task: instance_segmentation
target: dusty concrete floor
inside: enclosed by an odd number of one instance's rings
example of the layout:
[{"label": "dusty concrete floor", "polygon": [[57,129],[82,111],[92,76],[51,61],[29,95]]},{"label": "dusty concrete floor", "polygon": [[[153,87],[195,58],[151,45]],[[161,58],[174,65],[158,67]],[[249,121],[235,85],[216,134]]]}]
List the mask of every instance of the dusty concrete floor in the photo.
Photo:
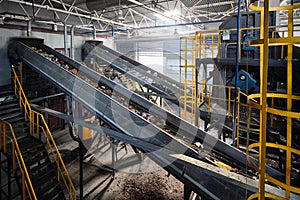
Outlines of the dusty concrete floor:
[{"label": "dusty concrete floor", "polygon": [[[84,190],[84,199],[90,200],[91,199],[113,199],[117,200],[130,199],[138,200],[167,199],[183,199],[183,184],[176,179],[166,171],[148,158],[144,156],[142,160],[140,155],[134,153],[129,145],[124,148],[123,149],[121,143],[117,148],[118,151],[117,156],[118,160],[114,168],[116,168],[114,177],[111,173],[105,171],[98,167],[112,167],[111,162],[112,157],[111,152],[111,146],[108,140],[102,137],[102,142],[93,145],[85,155],[83,168]],[[78,144],[72,140],[67,130],[64,130],[53,133],[55,139],[62,155],[74,184],[77,190],[77,194],[79,194],[79,153]]]}]

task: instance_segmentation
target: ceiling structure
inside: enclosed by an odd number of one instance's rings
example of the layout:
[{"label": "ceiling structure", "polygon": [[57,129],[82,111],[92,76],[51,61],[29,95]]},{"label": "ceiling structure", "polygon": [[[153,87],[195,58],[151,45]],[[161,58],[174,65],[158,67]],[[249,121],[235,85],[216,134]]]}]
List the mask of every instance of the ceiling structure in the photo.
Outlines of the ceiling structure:
[{"label": "ceiling structure", "polygon": [[[218,22],[224,20],[232,14],[237,13],[237,0],[2,0],[0,4],[0,15],[8,20],[3,22],[9,22],[9,19],[24,20],[32,21],[38,23],[74,26],[79,29],[91,30],[95,30],[100,33],[111,32],[129,36],[150,33],[160,32],[160,33],[173,31],[175,34],[181,31],[189,31],[193,32],[203,29],[203,25],[207,23]],[[242,0],[242,10],[248,1],[249,0]],[[282,3],[288,3],[292,0],[281,0]]]},{"label": "ceiling structure", "polygon": [[223,20],[235,11],[237,5],[236,0],[232,1],[224,0],[202,0],[198,1],[192,0],[3,0],[0,5],[0,14],[8,18],[31,20],[36,22],[61,25],[63,24],[74,25],[78,28],[95,29],[99,32],[113,31],[132,35],[142,31],[150,31],[150,28],[161,28],[178,25],[184,26],[191,23],[190,29],[200,29],[204,27],[201,23]]}]

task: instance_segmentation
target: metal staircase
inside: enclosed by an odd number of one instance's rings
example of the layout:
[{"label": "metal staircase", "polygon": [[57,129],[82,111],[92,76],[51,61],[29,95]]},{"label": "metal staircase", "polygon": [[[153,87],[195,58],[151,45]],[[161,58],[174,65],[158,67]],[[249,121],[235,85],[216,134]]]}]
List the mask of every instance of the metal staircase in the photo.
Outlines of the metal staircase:
[{"label": "metal staircase", "polygon": [[[15,95],[11,85],[8,85],[0,87],[0,119],[5,121],[7,123],[13,124],[14,135],[18,141],[22,141],[26,134],[29,130],[28,126],[24,119],[24,117],[17,98]],[[12,145],[11,141],[7,141],[7,143],[1,142],[1,166],[0,164],[1,172],[1,199],[19,199],[21,194],[19,191],[20,186],[20,182],[17,176],[13,176],[12,171],[13,166],[12,165]],[[12,132],[9,127],[4,125],[6,124],[2,120],[0,124],[1,128],[1,141],[7,138],[12,138],[13,136]],[[21,177],[21,171],[18,171],[18,173]]]},{"label": "metal staircase", "polygon": [[19,105],[19,101],[15,95],[11,85],[8,85],[0,87],[0,119],[4,120],[9,123],[13,124],[14,130],[22,130],[28,128],[27,124],[25,122],[23,114],[21,109]]},{"label": "metal staircase", "polygon": [[[1,193],[0,199],[58,199],[56,200],[66,199],[65,193],[69,194],[69,199],[76,199],[76,193],[75,189],[49,130],[42,115],[31,110],[14,69],[13,80],[15,87],[7,86],[0,87],[0,139],[1,161],[0,167],[1,175],[0,189]],[[65,192],[61,186],[67,186]]]},{"label": "metal staircase", "polygon": [[[29,176],[31,180],[37,199],[54,199],[61,200],[66,199],[62,189],[56,175],[56,171],[55,167],[51,162],[48,155],[43,143],[39,140],[32,136],[28,135],[27,136],[18,141],[23,158],[28,171]],[[18,174],[18,181],[22,176]]]}]

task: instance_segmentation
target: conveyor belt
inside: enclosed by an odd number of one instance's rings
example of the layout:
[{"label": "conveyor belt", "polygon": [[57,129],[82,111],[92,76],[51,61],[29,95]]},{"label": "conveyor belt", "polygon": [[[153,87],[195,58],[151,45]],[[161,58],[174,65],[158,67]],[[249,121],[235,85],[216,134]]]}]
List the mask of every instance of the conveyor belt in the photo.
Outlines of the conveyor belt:
[{"label": "conveyor belt", "polygon": [[95,45],[92,43],[86,42],[83,46],[83,51],[87,51],[87,59],[93,58],[97,61],[101,61],[105,63],[118,71],[125,74],[132,79],[144,86],[159,94],[164,95],[165,98],[170,100],[174,103],[178,105],[179,103],[178,98],[184,93],[183,88],[184,88],[183,84],[172,79],[150,68],[111,49],[101,44]]},{"label": "conveyor belt", "polygon": [[[196,164],[198,162],[204,163],[209,163],[207,159],[201,158],[197,152],[190,147],[184,144],[159,128],[140,117],[97,89],[68,71],[34,51],[22,42],[16,41],[11,43],[10,47],[11,51],[17,54],[25,65],[32,68],[52,82],[69,95],[70,95],[85,106],[96,113],[98,117],[117,131],[120,132],[121,141],[124,134],[133,137],[165,150],[173,152],[178,155],[183,154],[186,159],[172,159],[168,156],[161,154],[157,151],[151,153],[151,158],[163,167],[169,164],[166,169],[184,183],[188,185],[194,190],[210,199],[228,199],[234,197],[237,199],[244,199],[246,190],[250,194],[257,191],[254,185],[248,185],[244,182],[229,178],[218,172],[211,171]],[[79,69],[79,73],[88,74],[91,79],[97,80],[103,84],[108,86],[124,96],[129,97],[134,102],[149,110],[157,115],[166,117],[166,123],[175,130],[178,135],[185,135],[191,142],[195,137],[195,141],[206,142],[212,141],[216,142],[212,148],[213,155],[220,159],[224,158],[229,159],[232,163],[247,169],[246,155],[238,150],[209,135],[186,122],[147,101],[122,87],[116,85],[111,81],[97,74],[91,70],[68,58],[43,44],[30,43],[36,46],[37,45],[45,51],[54,55],[75,68]],[[284,179],[281,173],[267,166],[268,173],[280,180]],[[190,162],[187,160],[193,160],[197,162]],[[142,147],[142,151],[147,151]],[[170,159],[173,161],[171,165]],[[218,191],[214,190],[218,187]]]}]

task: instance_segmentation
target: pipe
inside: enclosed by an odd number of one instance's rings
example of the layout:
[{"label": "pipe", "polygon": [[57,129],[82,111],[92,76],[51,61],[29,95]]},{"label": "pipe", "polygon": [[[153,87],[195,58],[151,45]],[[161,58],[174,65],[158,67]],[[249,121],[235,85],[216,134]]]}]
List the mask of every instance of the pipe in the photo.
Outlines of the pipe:
[{"label": "pipe", "polygon": [[237,121],[236,116],[237,118],[237,95],[238,97],[237,90],[238,90],[237,87],[238,74],[239,62],[240,44],[240,38],[241,20],[241,0],[239,0],[238,3],[238,10],[237,27],[237,39],[236,54],[235,63],[236,61],[235,72],[235,79],[234,96],[234,105],[233,122],[233,146],[236,146],[236,140],[235,140],[237,136],[236,121]]},{"label": "pipe", "polygon": [[249,0],[245,0],[244,4],[245,4],[246,13],[247,12],[249,12]]},{"label": "pipe", "polygon": [[93,31],[93,40],[96,40],[97,34],[96,28],[94,26]]},{"label": "pipe", "polygon": [[32,25],[31,27],[32,23],[32,20],[29,20],[27,23],[27,35],[28,37],[32,36]]},{"label": "pipe", "polygon": [[64,55],[69,56],[67,53],[68,52],[67,45],[67,26],[68,25],[64,24]]},{"label": "pipe", "polygon": [[74,44],[74,34],[75,26],[72,26],[71,29],[70,44],[71,58],[71,59],[75,59]]},{"label": "pipe", "polygon": [[[78,135],[75,135],[73,129],[73,125],[71,121],[68,121],[68,126],[70,135],[73,140],[79,143],[81,142],[80,137],[79,139]],[[70,116],[71,114],[70,108],[72,107],[72,101],[70,96],[66,96],[66,104],[67,102],[66,108],[67,112],[67,116]],[[73,111],[73,108],[72,109]]]},{"label": "pipe", "polygon": [[[129,28],[125,30],[118,30],[118,32],[124,32],[130,30],[130,31],[137,30],[153,29],[158,28],[165,28],[172,27],[183,26],[194,25],[203,24],[220,23],[225,22],[225,20],[216,20],[214,21],[210,21],[194,22],[187,23],[171,24],[166,25],[152,26],[147,27],[133,28]],[[99,31],[97,32],[103,33],[108,32],[112,32],[116,30],[113,30],[113,27],[111,30]]]}]

